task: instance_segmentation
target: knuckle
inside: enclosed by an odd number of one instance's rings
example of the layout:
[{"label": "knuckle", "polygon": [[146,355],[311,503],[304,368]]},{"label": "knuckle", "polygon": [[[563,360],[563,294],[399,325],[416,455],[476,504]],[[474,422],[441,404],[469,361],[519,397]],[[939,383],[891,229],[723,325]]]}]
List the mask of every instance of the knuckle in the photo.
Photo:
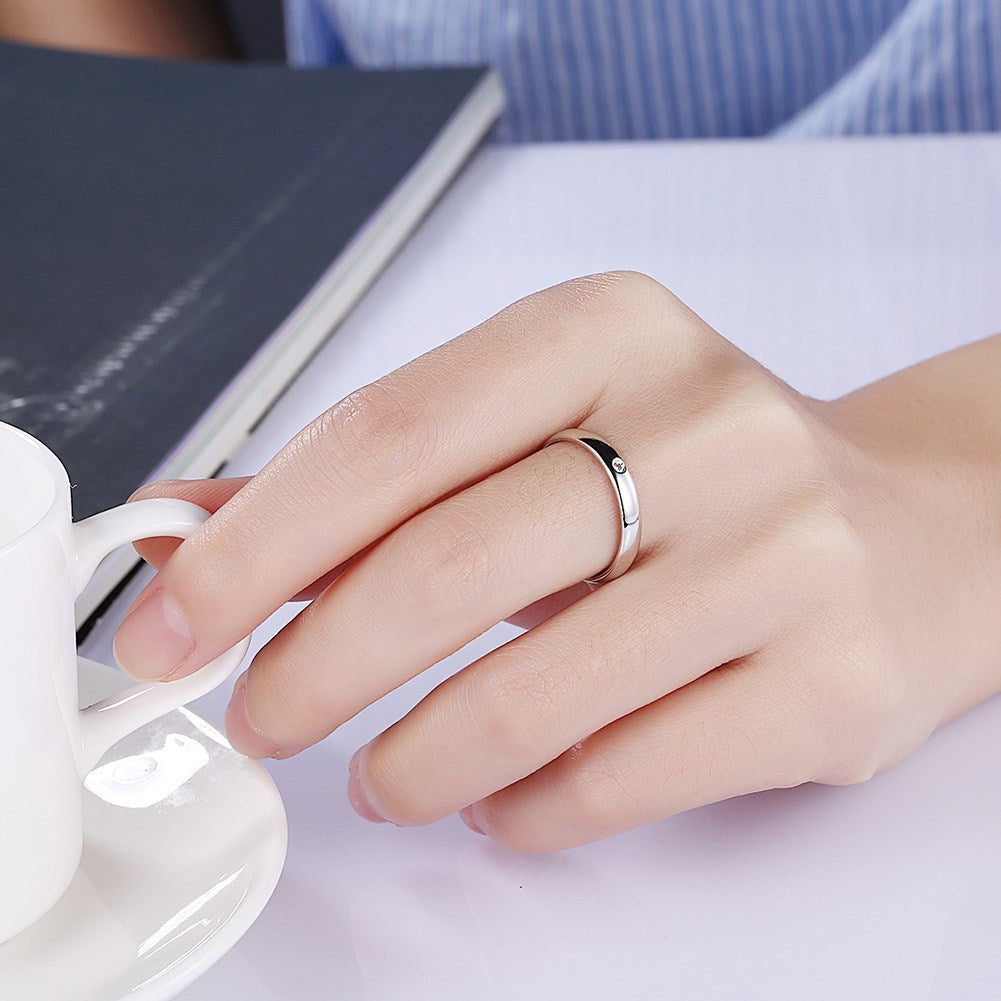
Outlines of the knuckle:
[{"label": "knuckle", "polygon": [[632,790],[620,768],[607,754],[589,749],[586,741],[576,745],[546,768],[555,771],[550,780],[552,787],[544,797],[528,808],[519,797],[508,797],[504,790],[484,800],[481,807],[490,837],[511,850],[529,853],[549,851],[600,839],[632,826],[650,815],[650,805]]},{"label": "knuckle", "polygon": [[790,393],[778,390],[766,384],[765,390],[758,392],[758,402],[754,412],[754,427],[763,447],[780,458],[793,478],[813,478],[820,463],[819,444],[812,425],[802,407],[795,404]]},{"label": "knuckle", "polygon": [[[681,357],[693,360],[706,352],[707,333],[710,329],[675,295],[663,285],[645,274],[623,270],[603,276],[607,283],[608,293],[605,298],[606,308],[611,312],[614,325],[630,332],[630,341],[638,351],[667,351],[673,355],[681,349]],[[714,331],[711,338],[722,341]]]},{"label": "knuckle", "polygon": [[217,610],[218,616],[212,614],[205,617],[215,619],[214,626],[221,625],[232,618],[230,613],[235,587],[234,582],[256,577],[262,569],[257,563],[257,549],[248,546],[242,533],[231,529],[219,519],[209,519],[176,552],[165,572],[173,575],[172,591],[183,592],[184,597],[190,597],[196,609]]},{"label": "knuckle", "polygon": [[630,270],[622,270],[603,273],[594,277],[601,280],[604,290],[614,294],[616,298],[629,304],[631,308],[642,310],[648,309],[658,310],[668,306],[677,307],[681,306],[680,300],[663,285],[648,275]]},{"label": "knuckle", "polygon": [[594,397],[588,409],[594,410],[612,382],[634,389],[635,376],[656,367],[663,379],[663,367],[649,363],[679,356],[692,361],[708,341],[722,341],[669,290],[649,276],[633,271],[611,271],[575,278],[520,299],[480,327],[481,333],[488,332],[493,339],[508,338],[513,348],[520,348],[529,334],[533,350],[559,361],[567,351],[580,351],[582,344],[603,353],[615,351],[616,365],[602,365],[595,373]]},{"label": "knuckle", "polygon": [[732,456],[731,469],[741,470],[740,481],[748,486],[743,500],[754,512],[756,540],[767,542],[783,571],[800,573],[804,582],[831,590],[832,573],[841,581],[853,579],[856,587],[866,562],[868,547],[853,514],[853,503],[828,451],[823,430],[818,428],[812,414],[785,390],[753,375],[740,377],[742,385],[730,394],[724,426],[727,455]]},{"label": "knuckle", "polygon": [[597,305],[619,294],[621,285],[631,277],[631,273],[611,271],[592,274],[571,279],[555,287],[565,300],[585,310],[593,309]]},{"label": "knuckle", "polygon": [[[785,511],[783,529],[777,534],[772,554],[772,569],[784,579],[794,579],[799,582],[795,593],[799,598],[798,607],[804,610],[817,609],[820,604],[827,606],[826,617],[855,615],[850,603],[835,595],[849,595],[857,592],[864,577],[868,551],[865,540],[854,525],[839,512],[836,502],[821,491],[799,501],[793,509]],[[831,608],[832,598],[838,602],[838,609]]]},{"label": "knuckle", "polygon": [[573,762],[562,777],[563,785],[560,795],[562,806],[577,828],[584,830],[591,836],[598,837],[620,828],[625,821],[636,812],[635,798],[628,791],[624,777],[607,755],[589,750],[586,742],[571,750]]},{"label": "knuckle", "polygon": [[[871,594],[870,579],[871,575],[869,543],[854,524],[840,512],[836,501],[820,491],[800,498],[776,515],[777,527],[766,544],[768,552],[758,567],[780,590],[787,622],[811,622],[819,635],[857,637],[876,635],[876,630],[870,621],[871,611],[866,607],[867,595]],[[820,651],[825,663],[837,663],[847,656],[842,649],[824,648]],[[760,531],[768,532],[767,519]]]},{"label": "knuckle", "polygon": [[801,558],[803,573],[823,574],[829,590],[832,585],[851,583],[854,588],[858,588],[858,577],[867,560],[867,547],[864,539],[854,525],[841,515],[830,498],[824,496],[813,510],[807,512],[801,532]]},{"label": "knuckle", "polygon": [[[609,328],[629,331],[630,338],[621,345],[626,348],[632,342],[640,346],[662,341],[665,329],[689,328],[694,329],[699,326],[693,313],[668,289],[647,274],[624,270],[598,273],[564,282],[553,289],[562,312],[596,314],[607,318]],[[579,337],[579,331],[572,327],[567,333],[574,338]]]},{"label": "knuckle", "polygon": [[541,294],[543,298],[554,297],[564,310],[568,307],[585,312],[591,312],[606,308],[616,310],[626,307],[631,311],[652,307],[659,307],[666,303],[681,305],[679,300],[656,280],[642,273],[626,270],[617,270],[591,274],[562,282]]},{"label": "knuckle", "polygon": [[732,367],[727,375],[727,390],[726,409],[731,432],[735,434],[737,444],[751,456],[759,457],[783,473],[785,479],[815,478],[821,458],[818,437],[810,416],[794,394],[754,365],[739,364]]},{"label": "knuckle", "polygon": [[546,751],[546,737],[553,729],[550,710],[554,703],[551,684],[543,668],[534,670],[523,660],[516,664],[496,664],[478,680],[475,703],[471,710],[474,716],[474,725],[484,743],[503,760],[537,761],[540,751]]},{"label": "knuckle", "polygon": [[406,481],[426,466],[435,451],[437,440],[437,425],[433,401],[414,387],[398,379],[379,380],[355,391],[319,417],[300,433],[301,445],[318,464],[321,473],[339,480],[389,482]]},{"label": "knuckle", "polygon": [[399,552],[385,562],[388,567],[393,567],[391,583],[406,603],[422,618],[445,612],[452,618],[477,610],[496,582],[500,558],[491,539],[489,530],[475,518],[458,511],[456,503],[429,509],[402,530],[398,542]]}]

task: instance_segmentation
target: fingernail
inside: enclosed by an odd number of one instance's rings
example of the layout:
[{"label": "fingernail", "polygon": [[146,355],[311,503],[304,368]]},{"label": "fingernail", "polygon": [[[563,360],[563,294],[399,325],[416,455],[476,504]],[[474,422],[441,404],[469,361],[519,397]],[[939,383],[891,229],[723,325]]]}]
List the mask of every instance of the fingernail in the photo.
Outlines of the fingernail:
[{"label": "fingernail", "polygon": [[474,832],[480,835],[486,836],[486,832],[480,827],[474,814],[474,806],[468,806],[459,811],[459,816],[468,828]]},{"label": "fingernail", "polygon": [[234,749],[249,757],[257,759],[277,756],[281,750],[278,744],[266,737],[250,720],[246,708],[247,672],[238,679],[225,714],[225,728],[227,736]]},{"label": "fingernail", "polygon": [[159,680],[165,678],[178,668],[192,652],[195,646],[187,620],[178,602],[165,590],[159,588],[133,608],[122,623],[114,640],[113,648],[115,657],[124,672],[139,680]]},{"label": "fingernail", "polygon": [[349,778],[347,790],[347,796],[350,804],[357,814],[364,819],[373,823],[385,823],[389,822],[376,811],[366,793],[359,776],[360,766],[364,753],[367,749],[367,745],[355,752],[349,763]]},{"label": "fingernail", "polygon": [[162,481],[155,481],[143,485],[132,493],[126,502],[132,502],[139,499],[143,499],[148,496],[161,496],[163,486],[171,481],[166,480]]}]

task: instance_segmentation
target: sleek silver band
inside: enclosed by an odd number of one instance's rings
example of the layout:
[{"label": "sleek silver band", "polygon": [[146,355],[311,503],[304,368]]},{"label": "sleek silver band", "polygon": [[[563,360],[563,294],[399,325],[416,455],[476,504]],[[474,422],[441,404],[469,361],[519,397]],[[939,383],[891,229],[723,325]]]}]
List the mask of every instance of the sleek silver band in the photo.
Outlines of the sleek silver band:
[{"label": "sleek silver band", "polygon": [[609,443],[591,432],[581,428],[571,428],[554,435],[546,441],[544,447],[560,442],[572,442],[582,446],[599,461],[613,488],[620,508],[619,539],[617,552],[611,563],[599,574],[586,580],[590,584],[604,582],[615,579],[625,573],[635,560],[640,545],[640,518],[638,497],[633,479],[624,460]]}]

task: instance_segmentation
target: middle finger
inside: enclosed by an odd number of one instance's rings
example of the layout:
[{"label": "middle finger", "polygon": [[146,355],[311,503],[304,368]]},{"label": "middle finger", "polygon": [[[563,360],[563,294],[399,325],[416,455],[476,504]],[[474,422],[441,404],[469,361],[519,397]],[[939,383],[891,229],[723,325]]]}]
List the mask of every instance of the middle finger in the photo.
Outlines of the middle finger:
[{"label": "middle finger", "polygon": [[564,442],[539,451],[410,519],[346,572],[258,654],[233,705],[245,716],[243,727],[235,710],[226,718],[231,737],[240,749],[257,756],[290,754],[321,739],[367,705],[455,651],[493,625],[527,605],[603,570],[617,548],[618,505],[601,467],[582,447]]}]

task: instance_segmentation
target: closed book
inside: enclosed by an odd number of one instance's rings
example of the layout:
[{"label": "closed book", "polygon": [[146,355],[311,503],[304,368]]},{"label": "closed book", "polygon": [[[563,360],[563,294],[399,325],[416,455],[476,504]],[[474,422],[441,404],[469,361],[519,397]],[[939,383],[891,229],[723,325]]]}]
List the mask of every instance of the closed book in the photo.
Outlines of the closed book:
[{"label": "closed book", "polygon": [[[0,43],[0,420],[23,428],[50,446],[69,470],[77,519],[122,502],[141,484],[155,478],[209,476],[216,472],[373,280],[486,134],[503,104],[497,75],[482,68],[373,71],[338,68],[301,70],[277,65],[168,62],[96,56]],[[78,607],[82,619],[92,612],[136,562],[135,552],[122,550],[105,561]]]}]

